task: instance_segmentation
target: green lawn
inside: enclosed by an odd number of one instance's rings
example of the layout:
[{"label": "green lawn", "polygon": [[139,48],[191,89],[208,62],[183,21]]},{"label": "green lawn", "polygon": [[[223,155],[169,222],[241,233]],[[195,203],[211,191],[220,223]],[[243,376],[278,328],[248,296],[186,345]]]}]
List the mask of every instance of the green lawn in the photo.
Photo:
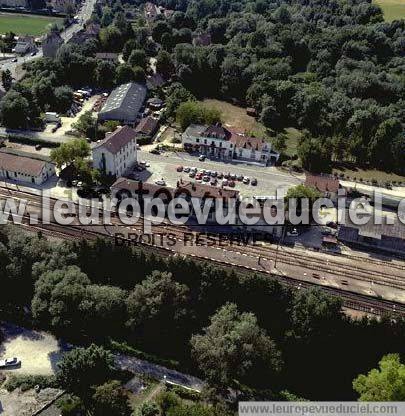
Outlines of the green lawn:
[{"label": "green lawn", "polygon": [[208,107],[215,108],[221,111],[222,115],[222,120],[224,124],[236,130],[259,137],[264,137],[266,128],[253,117],[246,114],[246,109],[232,104],[227,102],[214,99],[205,99],[202,103]]},{"label": "green lawn", "polygon": [[45,33],[50,25],[54,23],[61,25],[63,24],[63,19],[61,18],[45,16],[29,15],[24,14],[24,15],[9,13],[0,13],[0,33],[3,34],[11,31],[18,35],[32,35],[36,36]]},{"label": "green lawn", "polygon": [[374,0],[382,8],[384,15],[385,20],[390,21],[398,19],[405,19],[405,0]]}]

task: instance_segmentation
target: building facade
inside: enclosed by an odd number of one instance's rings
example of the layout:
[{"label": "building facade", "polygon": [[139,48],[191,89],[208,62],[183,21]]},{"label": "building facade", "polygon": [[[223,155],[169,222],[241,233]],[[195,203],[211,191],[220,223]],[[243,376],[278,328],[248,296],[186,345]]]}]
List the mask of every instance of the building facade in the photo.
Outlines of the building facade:
[{"label": "building facade", "polygon": [[248,163],[257,163],[263,165],[274,164],[279,159],[279,154],[272,150],[271,144],[260,138],[250,137],[243,133],[232,131],[218,124],[213,126],[195,125],[190,125],[182,135],[182,142],[185,150],[192,152],[197,152],[210,158],[218,159],[228,161],[242,161]]},{"label": "building facade", "polygon": [[136,132],[131,128],[127,126],[119,127],[112,133],[107,134],[106,138],[95,145],[92,150],[93,167],[110,176],[114,176],[118,177],[122,175],[135,165],[137,159]]},{"label": "building facade", "polygon": [[55,174],[55,166],[48,158],[36,158],[30,157],[31,155],[20,152],[9,152],[7,148],[0,151],[0,177],[6,180],[13,180],[26,183],[40,185],[47,181],[51,177]]}]

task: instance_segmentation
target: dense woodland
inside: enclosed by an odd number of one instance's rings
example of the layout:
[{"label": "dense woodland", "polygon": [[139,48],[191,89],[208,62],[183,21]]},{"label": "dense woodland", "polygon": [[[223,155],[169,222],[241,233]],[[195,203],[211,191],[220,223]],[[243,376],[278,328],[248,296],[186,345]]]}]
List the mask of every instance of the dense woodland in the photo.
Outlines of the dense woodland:
[{"label": "dense woodland", "polygon": [[110,347],[112,340],[167,360],[177,361],[179,370],[202,376],[220,393],[227,386],[237,389],[244,398],[285,398],[281,392],[287,391],[308,399],[352,399],[357,397],[352,388],[353,378],[375,367],[384,354],[402,351],[405,340],[405,320],[392,319],[352,321],[342,313],[340,301],[319,290],[290,290],[268,276],[228,272],[212,264],[200,263],[178,257],[162,257],[147,253],[138,247],[119,247],[107,241],[50,243],[41,236],[28,236],[15,228],[1,231],[0,256],[0,279],[3,290],[0,305],[2,318],[15,320],[51,331],[67,340],[84,345],[94,342]]},{"label": "dense woodland", "polygon": [[[263,124],[277,133],[293,125],[304,132],[299,148],[299,155],[305,168],[317,171],[328,171],[332,161],[347,161],[362,165],[403,172],[405,149],[404,121],[405,21],[384,22],[379,6],[361,0],[339,1],[334,0],[288,1],[259,0],[253,1],[161,0],[160,4],[176,12],[168,19],[161,17],[149,26],[143,18],[142,2],[135,3],[112,0],[104,7],[97,5],[92,20],[102,26],[98,39],[80,44],[63,45],[55,60],[40,59],[29,65],[26,78],[11,88],[2,103],[2,121],[11,127],[21,127],[37,122],[39,114],[47,108],[62,112],[69,107],[72,97],[70,88],[89,85],[104,89],[132,80],[144,81],[149,57],[157,57],[157,70],[165,76],[178,81],[189,93],[182,98],[217,97],[255,107]],[[122,52],[126,63],[117,65],[95,60],[96,51]],[[199,34],[210,34],[212,43],[207,46],[193,46],[192,39]]]}]

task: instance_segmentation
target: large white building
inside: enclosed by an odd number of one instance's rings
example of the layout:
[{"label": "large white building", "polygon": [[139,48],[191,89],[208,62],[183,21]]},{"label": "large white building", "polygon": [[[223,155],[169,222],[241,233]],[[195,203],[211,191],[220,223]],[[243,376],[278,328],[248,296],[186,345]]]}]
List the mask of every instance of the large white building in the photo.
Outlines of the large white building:
[{"label": "large white building", "polygon": [[123,175],[127,171],[137,162],[136,136],[136,132],[131,128],[127,126],[122,127],[118,127],[113,133],[108,133],[105,139],[97,143],[92,149],[93,167],[110,176],[114,176],[118,177]]},{"label": "large white building", "polygon": [[140,113],[146,97],[146,86],[138,83],[130,83],[126,84],[123,84],[112,91],[106,102],[100,112],[98,118],[100,122],[111,120],[116,120],[126,124],[134,126],[140,119]]},{"label": "large white building", "polygon": [[13,180],[33,184],[40,185],[47,181],[51,177],[55,174],[55,165],[47,158],[36,155],[32,155],[21,152],[13,151],[5,148],[0,150],[0,177],[6,180]]},{"label": "large white building", "polygon": [[219,124],[210,126],[198,125],[190,125],[182,135],[182,142],[185,150],[192,152],[197,152],[210,158],[214,158],[228,161],[233,160],[243,161],[247,163],[257,163],[265,165],[273,164],[279,159],[279,154],[272,150],[271,143],[267,142],[261,138],[249,137],[243,133],[232,131]]}]

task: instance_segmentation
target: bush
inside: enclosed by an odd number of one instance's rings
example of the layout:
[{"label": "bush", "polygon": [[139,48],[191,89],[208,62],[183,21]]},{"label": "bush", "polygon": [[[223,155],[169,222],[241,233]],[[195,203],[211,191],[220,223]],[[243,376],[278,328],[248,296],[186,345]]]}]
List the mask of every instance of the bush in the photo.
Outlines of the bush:
[{"label": "bush", "polygon": [[33,388],[37,385],[40,386],[41,389],[49,387],[57,388],[58,387],[55,376],[46,376],[22,375],[18,375],[12,374],[8,379],[4,386],[4,387],[8,392],[12,392],[18,388],[20,388],[23,392]]},{"label": "bush", "polygon": [[39,144],[44,147],[52,148],[56,148],[59,147],[60,143],[52,142],[50,141],[23,136],[9,134],[7,137],[8,141],[13,143],[17,143],[29,145],[35,145]]},{"label": "bush", "polygon": [[194,401],[199,401],[201,398],[201,394],[195,391],[184,388],[180,386],[175,386],[168,384],[167,387],[168,391],[174,393],[181,398],[185,400]]},{"label": "bush", "polygon": [[173,360],[165,359],[140,351],[124,342],[119,342],[111,340],[108,348],[114,351],[133,356],[143,360],[150,361],[160,365],[174,369],[179,369],[180,365],[178,361]]}]

